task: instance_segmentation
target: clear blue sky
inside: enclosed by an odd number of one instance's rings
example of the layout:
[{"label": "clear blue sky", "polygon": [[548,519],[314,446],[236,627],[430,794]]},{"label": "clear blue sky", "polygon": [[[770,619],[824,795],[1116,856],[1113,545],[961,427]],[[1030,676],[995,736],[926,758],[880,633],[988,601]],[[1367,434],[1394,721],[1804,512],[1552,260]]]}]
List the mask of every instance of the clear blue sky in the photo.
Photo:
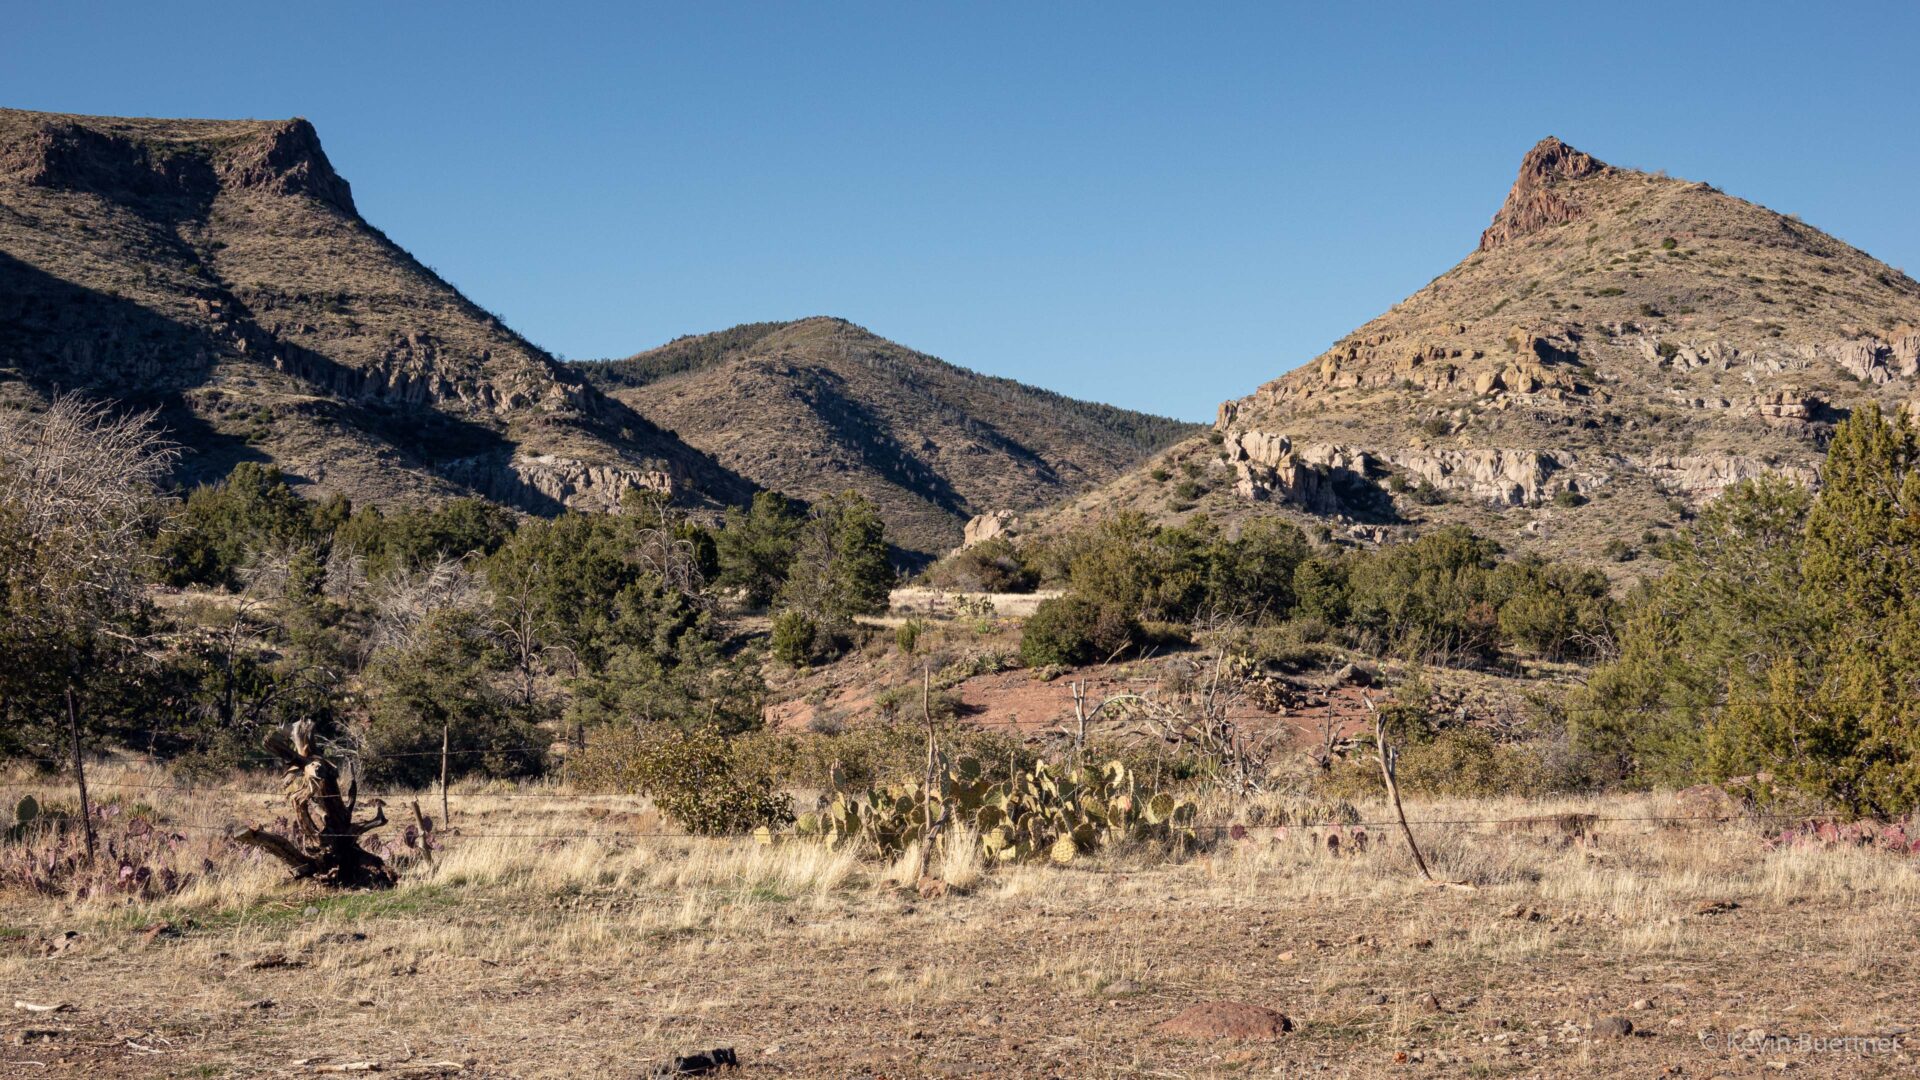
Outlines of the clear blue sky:
[{"label": "clear blue sky", "polygon": [[1615,164],[1670,171],[1792,213],[1910,272],[1920,272],[1920,91],[1915,90],[1916,5],[1614,4],[1411,5],[827,4],[161,4],[13,3],[0,39],[0,104],[102,114],[311,118],[370,221],[537,342],[571,359],[627,354],[679,335],[757,320],[835,313],[948,360],[1082,396],[1194,418],[1305,361],[1469,252],[1531,143],[1550,133]]}]

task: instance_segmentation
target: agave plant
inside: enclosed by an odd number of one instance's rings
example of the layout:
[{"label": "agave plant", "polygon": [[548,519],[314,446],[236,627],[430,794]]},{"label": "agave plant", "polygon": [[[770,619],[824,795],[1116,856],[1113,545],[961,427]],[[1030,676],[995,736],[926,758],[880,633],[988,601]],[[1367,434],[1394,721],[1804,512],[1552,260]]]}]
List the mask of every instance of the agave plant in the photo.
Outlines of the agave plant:
[{"label": "agave plant", "polygon": [[1045,858],[1064,864],[1109,844],[1128,839],[1190,837],[1196,807],[1165,792],[1143,792],[1126,766],[1118,761],[1064,771],[1043,762],[1001,784],[987,779],[977,759],[964,758],[939,771],[935,788],[916,782],[901,782],[854,797],[839,795],[821,811],[800,816],[797,833],[829,844],[864,843],[890,858],[923,839],[928,819],[971,825],[989,861],[1014,862]]}]

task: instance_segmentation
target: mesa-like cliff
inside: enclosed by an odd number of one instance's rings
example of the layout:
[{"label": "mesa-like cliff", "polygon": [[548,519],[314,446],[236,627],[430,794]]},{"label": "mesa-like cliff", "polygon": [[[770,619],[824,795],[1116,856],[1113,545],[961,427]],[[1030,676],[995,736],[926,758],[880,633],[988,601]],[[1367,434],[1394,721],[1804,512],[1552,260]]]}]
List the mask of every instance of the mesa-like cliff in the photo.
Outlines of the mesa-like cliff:
[{"label": "mesa-like cliff", "polygon": [[810,500],[852,488],[877,503],[895,543],[918,557],[937,555],[961,542],[966,521],[988,509],[1027,511],[1053,504],[1115,478],[1153,453],[1201,429],[1198,425],[1073,399],[1004,378],[985,376],[895,343],[839,318],[818,317],[789,322],[748,324],[718,333],[685,338],[627,359],[578,365],[595,383],[756,484]]},{"label": "mesa-like cliff", "polygon": [[1549,137],[1527,153],[1507,198],[1467,258],[1309,362],[1220,408],[1214,429],[1068,507],[1056,523],[1129,507],[1167,518],[1202,510],[1224,518],[1276,511],[1325,524],[1338,534],[1369,540],[1460,521],[1520,546],[1629,559],[1698,504],[1739,479],[1773,471],[1813,481],[1833,424],[1867,399],[1903,409],[1920,393],[1920,283],[1810,225],[1699,183],[1617,167]]},{"label": "mesa-like cliff", "polygon": [[687,502],[738,501],[752,486],[580,378],[473,303],[358,215],[349,184],[337,173],[306,120],[264,121],[123,119],[0,110],[0,397],[21,408],[68,390],[154,408],[186,449],[181,480],[218,477],[239,460],[274,461],[300,485],[376,502],[430,500],[472,493],[531,510],[613,507],[632,488],[659,490]]}]

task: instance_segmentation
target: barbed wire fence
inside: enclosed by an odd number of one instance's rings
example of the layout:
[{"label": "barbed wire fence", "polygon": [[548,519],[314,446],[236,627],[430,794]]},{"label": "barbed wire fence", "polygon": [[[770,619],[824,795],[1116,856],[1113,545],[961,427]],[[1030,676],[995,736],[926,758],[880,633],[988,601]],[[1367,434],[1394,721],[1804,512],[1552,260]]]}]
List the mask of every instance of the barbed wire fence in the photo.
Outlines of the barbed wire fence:
[{"label": "barbed wire fence", "polygon": [[[696,839],[707,835],[689,830],[633,829],[586,831],[472,830],[451,826],[444,809],[442,823],[447,834],[464,838],[520,838],[550,840],[610,840],[642,838]],[[619,792],[452,792],[442,783],[443,808],[453,801],[471,804],[490,802],[625,802],[646,810],[646,796]],[[1322,820],[1267,824],[1244,821],[1189,823],[1193,832],[1240,837],[1262,834],[1281,835],[1287,830],[1351,830],[1397,826],[1398,820]],[[284,798],[283,791],[237,789],[220,783],[200,785],[176,782],[136,783],[89,778],[88,788],[112,791],[154,792],[270,799]],[[1708,703],[1653,703],[1624,708],[1582,707],[1557,709],[1560,713],[1695,712],[1740,708],[1805,707],[1805,700]],[[1411,819],[1407,825],[1429,828],[1548,825],[1569,815],[1561,813],[1485,818],[1448,817]],[[384,758],[439,758],[442,762],[461,756],[545,755],[553,750],[550,743],[497,747],[459,748],[385,753]],[[1577,815],[1583,823],[1686,825],[1727,823],[1729,816],[1717,814]],[[1059,717],[1033,722],[1014,720],[972,724],[979,730],[1003,729],[1032,736],[1053,734]],[[1740,820],[1757,823],[1806,821],[1806,813],[1768,813],[1748,808],[1738,815]],[[1271,712],[1229,713],[1228,720],[1277,723],[1306,718]],[[228,833],[232,827],[167,822],[153,827],[181,832]],[[43,789],[61,786],[55,778],[10,779],[0,788]],[[362,797],[403,802],[432,794],[426,791],[396,790]],[[59,768],[70,764],[65,757],[11,757],[10,762]],[[1845,705],[1847,701],[1822,699],[1826,705]],[[1874,699],[1859,699],[1856,704],[1882,704]]]}]

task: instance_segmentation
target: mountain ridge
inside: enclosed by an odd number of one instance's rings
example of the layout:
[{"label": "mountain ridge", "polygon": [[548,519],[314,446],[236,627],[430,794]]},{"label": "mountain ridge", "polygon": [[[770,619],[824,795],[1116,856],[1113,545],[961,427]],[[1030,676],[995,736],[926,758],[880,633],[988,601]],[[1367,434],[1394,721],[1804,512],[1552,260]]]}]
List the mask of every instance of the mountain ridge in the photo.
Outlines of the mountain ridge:
[{"label": "mountain ridge", "polygon": [[652,489],[691,503],[738,502],[752,487],[605,395],[481,308],[358,215],[349,183],[334,169],[308,121],[167,120],[0,110],[0,387],[19,406],[65,389],[157,406],[188,450],[182,481],[218,477],[237,460],[273,460],[299,484],[379,502],[477,494],[529,510],[615,507],[630,489]]},{"label": "mountain ridge", "polygon": [[1451,522],[1471,525],[1517,547],[1621,558],[1652,545],[1647,537],[1734,481],[1772,471],[1812,480],[1835,421],[1869,397],[1894,410],[1914,399],[1920,365],[1920,283],[1794,218],[1693,182],[1612,166],[1551,136],[1527,152],[1506,197],[1466,258],[1308,362],[1221,406],[1209,437],[1187,442],[1055,515],[1051,527],[1124,508],[1168,519],[1198,510],[1229,519],[1256,513],[1287,513],[1363,542]]},{"label": "mountain ridge", "polygon": [[1007,378],[981,374],[880,337],[842,318],[819,316],[782,322],[745,324],[708,335],[691,335],[622,360],[579,363],[590,379],[756,483],[812,499],[849,487],[877,501],[907,549],[925,558],[959,544],[969,518],[993,509],[1033,510],[1118,475],[1137,461],[1200,426],[1060,395]]}]

